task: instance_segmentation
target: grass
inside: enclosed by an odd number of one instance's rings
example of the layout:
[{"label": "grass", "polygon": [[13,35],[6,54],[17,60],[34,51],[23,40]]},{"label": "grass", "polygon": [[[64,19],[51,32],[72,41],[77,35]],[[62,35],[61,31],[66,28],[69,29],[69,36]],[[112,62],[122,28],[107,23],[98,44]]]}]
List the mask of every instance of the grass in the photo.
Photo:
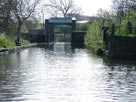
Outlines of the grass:
[{"label": "grass", "polygon": [[[0,35],[0,48],[11,48],[15,47],[15,40],[16,38],[15,37],[11,37],[4,34]],[[22,45],[26,45],[30,44],[30,42],[26,40],[22,39],[20,40],[21,44]]]}]

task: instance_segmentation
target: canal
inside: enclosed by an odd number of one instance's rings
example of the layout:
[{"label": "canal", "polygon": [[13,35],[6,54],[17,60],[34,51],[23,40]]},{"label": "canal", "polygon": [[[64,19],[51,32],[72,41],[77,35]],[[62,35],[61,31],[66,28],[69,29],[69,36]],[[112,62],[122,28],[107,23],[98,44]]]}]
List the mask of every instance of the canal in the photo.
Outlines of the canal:
[{"label": "canal", "polygon": [[101,58],[95,57],[93,54],[89,53],[84,49],[77,49],[71,50],[70,44],[60,43],[53,46],[40,46],[21,50],[11,54],[3,56],[0,56],[0,102],[136,102],[136,66],[135,62],[129,61],[131,62],[125,61],[127,62],[117,61],[106,61]]}]

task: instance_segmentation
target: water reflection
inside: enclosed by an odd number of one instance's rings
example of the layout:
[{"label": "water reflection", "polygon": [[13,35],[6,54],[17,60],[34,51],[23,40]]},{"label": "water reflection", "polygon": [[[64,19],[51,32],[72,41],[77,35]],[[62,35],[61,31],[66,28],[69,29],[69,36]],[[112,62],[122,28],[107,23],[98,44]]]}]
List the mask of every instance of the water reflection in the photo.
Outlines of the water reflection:
[{"label": "water reflection", "polygon": [[43,45],[38,47],[26,49],[9,55],[0,57],[0,102],[17,102],[15,101],[24,102],[132,102],[136,101],[136,67],[135,62],[129,61],[131,62],[125,61],[127,62],[117,61],[106,61],[100,58],[94,58],[92,54],[88,54],[84,49],[79,49],[71,50],[71,45],[62,43],[48,46]]}]

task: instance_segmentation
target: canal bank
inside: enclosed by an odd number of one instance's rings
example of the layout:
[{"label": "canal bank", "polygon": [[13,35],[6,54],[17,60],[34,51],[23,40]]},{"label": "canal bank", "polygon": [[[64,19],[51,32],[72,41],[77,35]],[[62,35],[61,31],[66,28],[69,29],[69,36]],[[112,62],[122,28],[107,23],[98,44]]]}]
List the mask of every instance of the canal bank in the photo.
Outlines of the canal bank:
[{"label": "canal bank", "polygon": [[34,43],[32,44],[19,46],[16,46],[12,48],[0,48],[0,55],[4,55],[10,53],[15,52],[15,51],[27,48],[34,47],[40,45],[47,45],[47,43]]}]

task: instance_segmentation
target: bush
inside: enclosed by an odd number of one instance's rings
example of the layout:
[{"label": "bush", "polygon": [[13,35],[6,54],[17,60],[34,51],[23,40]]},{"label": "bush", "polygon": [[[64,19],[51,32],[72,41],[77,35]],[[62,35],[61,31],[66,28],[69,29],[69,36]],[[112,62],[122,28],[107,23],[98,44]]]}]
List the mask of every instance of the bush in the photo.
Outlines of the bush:
[{"label": "bush", "polygon": [[22,46],[23,45],[27,45],[31,43],[27,40],[22,39],[20,41]]},{"label": "bush", "polygon": [[14,46],[14,42],[10,37],[5,35],[1,35],[0,38],[0,48],[10,48]]},{"label": "bush", "polygon": [[[16,37],[13,37],[2,34],[1,36],[0,34],[0,48],[11,48],[15,46],[15,41]],[[21,44],[22,45],[26,45],[30,44],[30,42],[26,40],[22,39],[20,40]]]},{"label": "bush", "polygon": [[78,24],[78,26],[77,30],[82,31],[87,31],[89,27],[90,24],[88,23],[82,23],[84,24],[80,23],[82,24]]},{"label": "bush", "polygon": [[[126,36],[135,37],[136,35],[136,23],[135,19],[131,18],[128,20],[127,16],[126,18],[122,18],[122,20],[121,24],[116,24],[116,27],[115,34],[121,36]],[[132,23],[132,33],[129,32],[127,27],[128,25],[128,21]]]},{"label": "bush", "polygon": [[99,23],[95,21],[95,23],[94,21],[91,25],[90,23],[90,26],[85,37],[85,44],[87,48],[91,48],[92,49],[96,52],[100,49],[103,49],[103,37],[101,32],[101,28],[99,24],[97,24]]}]

